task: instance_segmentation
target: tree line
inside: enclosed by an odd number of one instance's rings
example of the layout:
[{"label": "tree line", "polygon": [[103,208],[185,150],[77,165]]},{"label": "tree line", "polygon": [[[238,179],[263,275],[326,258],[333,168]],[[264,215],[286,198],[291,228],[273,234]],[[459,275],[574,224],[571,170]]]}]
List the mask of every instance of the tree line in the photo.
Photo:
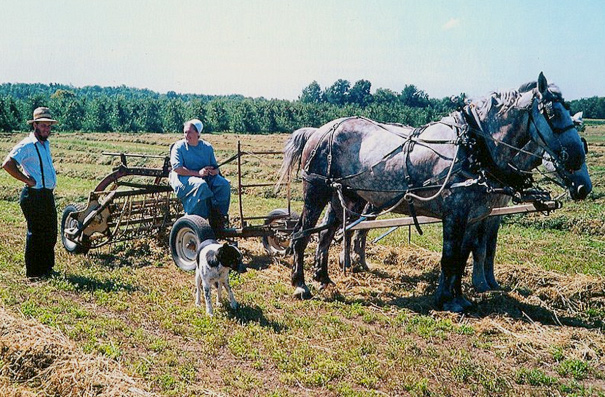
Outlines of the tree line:
[{"label": "tree line", "polygon": [[[146,89],[137,89],[124,86],[114,87],[89,86],[80,88],[58,84],[19,84],[6,83],[0,85],[0,131],[25,131],[31,129],[26,123],[37,106],[49,106],[59,123],[55,129],[61,131],[106,132],[147,132],[158,133],[182,131],[182,124],[186,119],[199,118],[205,123],[205,132],[229,131],[254,134],[261,133],[290,132],[298,128],[308,126],[318,127],[336,118],[357,115],[366,117],[382,122],[393,122],[416,126],[436,120],[461,106],[466,98],[464,92],[454,98],[434,99],[413,85],[406,85],[401,92],[380,88],[371,94],[371,82],[362,79],[352,85],[346,80],[340,79],[324,89],[315,81],[303,89],[298,99],[293,101],[276,99],[252,98],[236,95],[223,96],[194,94],[180,94],[173,91],[162,94]],[[586,118],[605,118],[605,98],[593,98],[572,101],[572,110],[583,111]]]}]

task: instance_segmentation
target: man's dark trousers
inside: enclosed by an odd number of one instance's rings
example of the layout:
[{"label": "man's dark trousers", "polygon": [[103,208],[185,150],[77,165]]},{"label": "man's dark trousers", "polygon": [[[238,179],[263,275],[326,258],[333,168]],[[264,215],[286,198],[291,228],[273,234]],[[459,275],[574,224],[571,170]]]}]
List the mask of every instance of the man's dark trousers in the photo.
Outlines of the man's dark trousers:
[{"label": "man's dark trousers", "polygon": [[54,198],[53,191],[49,189],[34,189],[26,186],[21,193],[20,201],[20,205],[27,222],[27,228],[25,254],[26,273],[27,277],[42,277],[50,275],[54,266],[55,260],[54,249],[57,239],[57,215]]}]

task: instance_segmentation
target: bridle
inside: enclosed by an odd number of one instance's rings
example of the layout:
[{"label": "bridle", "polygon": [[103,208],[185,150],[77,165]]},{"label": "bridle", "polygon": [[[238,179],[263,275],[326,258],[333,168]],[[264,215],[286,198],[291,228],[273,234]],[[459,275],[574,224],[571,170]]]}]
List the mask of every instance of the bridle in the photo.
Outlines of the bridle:
[{"label": "bridle", "polygon": [[[537,103],[539,113],[544,119],[551,133],[545,132],[536,120],[533,111],[530,112],[529,119],[529,123],[534,127],[530,131],[531,138],[550,158],[558,175],[562,178],[566,185],[571,184],[571,172],[565,167],[565,163],[569,160],[570,156],[564,145],[562,145],[560,138],[565,132],[577,128],[570,116],[570,123],[563,127],[557,127],[553,121],[556,116],[554,108],[556,104],[560,104],[569,113],[569,107],[563,100],[548,92],[549,95],[555,96],[555,98],[545,101],[543,99]],[[547,135],[551,135],[550,140]]]},{"label": "bridle", "polygon": [[[564,165],[569,160],[569,154],[560,140],[561,135],[576,127],[572,120],[564,127],[556,127],[554,122],[555,116],[554,108],[559,102],[567,111],[568,107],[562,99],[549,91],[547,94],[550,98],[537,98],[535,92],[529,105],[515,108],[519,111],[528,113],[526,130],[529,138],[519,146],[513,145],[496,138],[491,134],[483,131],[480,120],[475,110],[471,105],[467,105],[463,111],[464,118],[469,125],[469,132],[474,135],[481,144],[485,153],[482,159],[483,164],[495,179],[518,190],[522,190],[532,182],[528,177],[531,172],[518,165],[513,164],[513,160],[522,155],[542,160],[545,152],[549,156],[558,175],[564,180],[565,184],[571,183],[571,174]],[[491,141],[518,153],[503,167],[497,165],[495,153],[487,141]],[[543,116],[537,119],[536,115]]]}]

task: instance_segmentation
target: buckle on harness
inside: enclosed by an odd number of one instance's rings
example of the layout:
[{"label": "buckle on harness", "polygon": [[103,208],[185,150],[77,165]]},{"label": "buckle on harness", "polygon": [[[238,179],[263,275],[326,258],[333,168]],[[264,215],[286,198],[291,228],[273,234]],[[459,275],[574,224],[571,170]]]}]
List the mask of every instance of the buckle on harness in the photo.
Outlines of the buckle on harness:
[{"label": "buckle on harness", "polygon": [[455,183],[450,186],[450,188],[467,187],[480,183],[478,179],[468,179],[462,182]]}]

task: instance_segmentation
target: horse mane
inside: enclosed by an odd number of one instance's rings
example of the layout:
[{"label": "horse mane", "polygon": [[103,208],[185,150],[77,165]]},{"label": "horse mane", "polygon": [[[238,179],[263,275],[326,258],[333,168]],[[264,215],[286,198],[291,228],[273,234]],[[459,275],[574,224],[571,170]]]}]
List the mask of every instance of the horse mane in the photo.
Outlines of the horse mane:
[{"label": "horse mane", "polygon": [[498,108],[498,113],[503,113],[517,104],[519,98],[524,91],[516,90],[507,90],[505,91],[496,91],[492,92],[486,96],[471,100],[470,104],[475,110],[481,119],[485,119],[494,107]]},{"label": "horse mane", "polygon": [[[489,114],[493,107],[498,108],[498,113],[500,114],[505,112],[516,105],[521,95],[536,89],[538,85],[537,81],[533,81],[521,85],[517,90],[494,91],[486,96],[471,100],[470,104],[474,107],[478,115],[483,119]],[[558,86],[554,84],[549,84],[547,92],[555,98],[562,99],[562,93]]]},{"label": "horse mane", "polygon": [[[524,93],[532,90],[537,88],[537,83],[538,82],[534,81],[533,82],[529,82],[520,86],[518,90],[520,93]],[[560,99],[562,99],[562,93],[560,89],[557,85],[551,83],[548,85],[548,89],[549,93]]]},{"label": "horse mane", "polygon": [[537,81],[533,81],[524,84],[520,86],[518,90],[520,93],[524,93],[532,90],[536,88],[537,88]]}]

